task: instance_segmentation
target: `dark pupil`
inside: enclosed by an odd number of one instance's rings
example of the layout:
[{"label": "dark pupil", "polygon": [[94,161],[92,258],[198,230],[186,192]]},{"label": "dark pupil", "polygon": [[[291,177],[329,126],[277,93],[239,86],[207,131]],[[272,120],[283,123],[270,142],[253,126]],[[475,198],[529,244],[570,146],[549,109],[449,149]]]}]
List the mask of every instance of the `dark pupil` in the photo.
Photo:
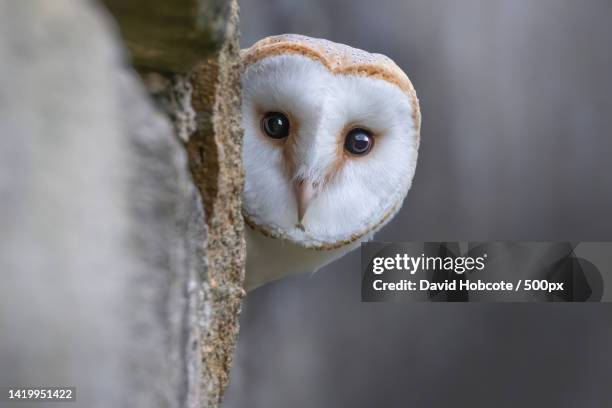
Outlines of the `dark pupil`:
[{"label": "dark pupil", "polygon": [[279,139],[282,138],[287,137],[289,133],[289,121],[287,117],[283,114],[278,112],[270,112],[265,115],[263,119],[263,129],[268,136]]},{"label": "dark pupil", "polygon": [[373,139],[369,132],[363,129],[352,129],[347,135],[345,143],[345,148],[350,152],[354,154],[361,155],[368,153],[372,145]]}]

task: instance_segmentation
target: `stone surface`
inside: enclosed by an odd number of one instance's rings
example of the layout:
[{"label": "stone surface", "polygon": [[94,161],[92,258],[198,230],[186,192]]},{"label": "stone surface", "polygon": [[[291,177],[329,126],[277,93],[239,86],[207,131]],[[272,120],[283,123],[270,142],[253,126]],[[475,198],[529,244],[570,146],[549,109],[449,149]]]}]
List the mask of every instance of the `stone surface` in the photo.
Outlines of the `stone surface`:
[{"label": "stone surface", "polygon": [[206,322],[200,329],[205,335],[202,339],[202,363],[203,368],[202,387],[213,401],[220,398],[227,386],[239,327],[238,320],[242,299],[245,295],[243,287],[246,252],[244,237],[241,196],[243,185],[242,148],[242,135],[240,109],[240,63],[238,37],[238,6],[233,2],[230,13],[225,43],[217,55],[194,68],[190,77],[193,88],[192,103],[196,113],[197,131],[190,137],[187,148],[192,174],[202,196],[207,220],[208,236],[207,247],[208,275],[203,287],[210,319],[200,319]]},{"label": "stone surface", "polygon": [[205,56],[218,53],[224,42],[231,1],[227,0],[102,0],[116,18],[126,44],[136,66],[177,73],[187,73]]},{"label": "stone surface", "polygon": [[[139,76],[129,67],[120,36],[105,8],[81,0],[0,2],[0,272],[0,386],[65,385],[77,386],[77,406],[183,407],[217,406],[226,383],[237,330],[244,251],[240,209],[241,166],[239,162],[240,140],[238,127],[207,127],[212,145],[226,154],[233,170],[211,174],[221,194],[205,199],[213,206],[206,223],[199,189],[194,184],[187,156],[168,115],[153,104]],[[226,114],[239,123],[235,64],[225,62],[224,44],[202,51],[202,59],[212,58],[220,76],[212,82],[232,97],[225,102],[216,100],[226,94],[219,90],[211,101],[211,123]],[[214,233],[214,259],[207,259],[206,224]],[[224,250],[231,263],[226,278],[217,259]],[[210,14],[200,12],[194,21],[204,24]],[[171,69],[174,63],[158,64],[159,71]],[[175,71],[187,70],[198,56]],[[225,170],[226,164],[217,162],[216,167]],[[209,176],[201,173],[196,177],[206,180]],[[229,233],[222,240],[218,231]],[[177,57],[169,53],[168,62]]]}]

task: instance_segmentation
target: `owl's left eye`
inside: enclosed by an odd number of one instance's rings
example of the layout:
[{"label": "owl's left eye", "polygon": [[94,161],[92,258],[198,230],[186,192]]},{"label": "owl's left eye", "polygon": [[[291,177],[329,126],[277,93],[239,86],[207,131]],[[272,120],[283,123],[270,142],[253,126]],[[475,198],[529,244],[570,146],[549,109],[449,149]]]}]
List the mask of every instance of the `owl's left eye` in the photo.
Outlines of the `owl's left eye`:
[{"label": "owl's left eye", "polygon": [[285,114],[278,112],[267,112],[262,119],[262,123],[261,125],[264,132],[270,137],[276,139],[282,139],[288,136],[290,128],[289,120]]},{"label": "owl's left eye", "polygon": [[372,134],[367,130],[360,128],[356,128],[349,131],[345,139],[344,148],[349,152],[354,155],[361,156],[368,154],[371,150],[374,143],[374,138]]}]

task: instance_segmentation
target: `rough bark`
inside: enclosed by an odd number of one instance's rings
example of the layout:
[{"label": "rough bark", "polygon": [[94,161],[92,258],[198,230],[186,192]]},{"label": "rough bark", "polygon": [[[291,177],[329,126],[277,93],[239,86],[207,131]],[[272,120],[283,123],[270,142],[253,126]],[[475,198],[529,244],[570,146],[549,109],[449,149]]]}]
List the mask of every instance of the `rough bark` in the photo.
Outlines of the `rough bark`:
[{"label": "rough bark", "polygon": [[[242,182],[236,3],[218,0],[182,0],[174,2],[128,0],[104,2],[111,14],[101,5],[81,0],[0,2],[0,260],[0,386],[67,385],[77,386],[77,406],[184,407],[217,407],[225,387],[238,328],[244,258],[240,196]],[[114,29],[113,20],[118,21],[121,35]],[[142,75],[130,69],[130,60]]]}]

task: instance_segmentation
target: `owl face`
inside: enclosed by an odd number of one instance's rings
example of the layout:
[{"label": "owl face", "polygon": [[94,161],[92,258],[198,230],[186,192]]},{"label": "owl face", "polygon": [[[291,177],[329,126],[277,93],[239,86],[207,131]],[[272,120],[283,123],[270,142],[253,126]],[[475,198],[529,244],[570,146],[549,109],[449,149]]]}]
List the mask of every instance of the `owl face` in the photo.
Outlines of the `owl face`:
[{"label": "owl face", "polygon": [[381,227],[397,212],[411,185],[417,160],[420,120],[418,102],[410,81],[400,69],[384,56],[368,53],[327,41],[289,35],[267,38],[244,52],[243,93],[242,107],[244,135],[245,188],[243,198],[243,213],[248,224],[267,235],[288,240],[306,247],[330,249],[347,244]]}]

